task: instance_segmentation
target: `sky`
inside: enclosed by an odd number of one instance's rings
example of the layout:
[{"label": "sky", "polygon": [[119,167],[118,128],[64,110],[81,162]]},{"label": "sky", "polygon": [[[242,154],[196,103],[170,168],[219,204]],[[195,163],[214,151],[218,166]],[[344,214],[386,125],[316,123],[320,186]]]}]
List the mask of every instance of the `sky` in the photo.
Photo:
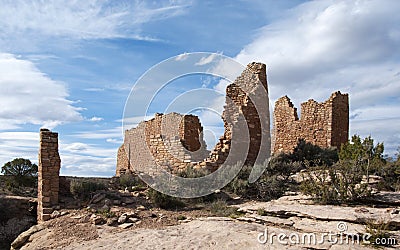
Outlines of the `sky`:
[{"label": "sky", "polygon": [[[400,17],[400,1],[393,0],[335,1],[266,0],[244,1],[122,1],[91,0],[81,1],[24,1],[0,0],[0,166],[17,157],[29,158],[36,163],[39,143],[39,128],[46,127],[59,133],[60,154],[62,162],[61,174],[79,176],[111,176],[115,174],[117,149],[123,142],[122,120],[125,103],[135,82],[151,67],[171,57],[190,52],[211,52],[231,57],[245,65],[254,61],[266,63],[271,107],[280,96],[288,95],[296,107],[311,98],[320,102],[328,99],[331,93],[339,90],[350,95],[350,135],[357,134],[363,137],[371,135],[375,142],[384,142],[386,155],[394,155],[400,145]],[[165,111],[168,103],[175,97],[195,87],[219,91],[221,95],[209,96],[209,105],[218,112],[199,112],[209,148],[223,132],[219,115],[224,103],[223,93],[227,83],[210,76],[189,76],[172,82],[154,101],[149,114]]]}]

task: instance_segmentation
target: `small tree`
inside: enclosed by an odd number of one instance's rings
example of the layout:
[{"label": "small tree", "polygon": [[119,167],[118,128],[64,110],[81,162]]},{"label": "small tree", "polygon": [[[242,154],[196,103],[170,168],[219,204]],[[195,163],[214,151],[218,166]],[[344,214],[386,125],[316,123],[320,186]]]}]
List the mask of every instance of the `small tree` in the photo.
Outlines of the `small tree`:
[{"label": "small tree", "polygon": [[13,176],[15,181],[18,185],[28,185],[32,184],[37,176],[38,171],[38,167],[36,164],[32,164],[30,160],[21,158],[17,158],[13,160],[4,164],[1,170],[1,171],[4,175]]},{"label": "small tree", "polygon": [[339,158],[341,162],[346,161],[351,161],[355,164],[360,164],[365,166],[365,170],[368,181],[369,179],[369,175],[373,172],[375,172],[381,168],[386,162],[383,156],[384,148],[383,143],[377,143],[375,147],[374,140],[369,136],[363,140],[357,135],[353,135],[350,143],[343,144],[339,153]]}]

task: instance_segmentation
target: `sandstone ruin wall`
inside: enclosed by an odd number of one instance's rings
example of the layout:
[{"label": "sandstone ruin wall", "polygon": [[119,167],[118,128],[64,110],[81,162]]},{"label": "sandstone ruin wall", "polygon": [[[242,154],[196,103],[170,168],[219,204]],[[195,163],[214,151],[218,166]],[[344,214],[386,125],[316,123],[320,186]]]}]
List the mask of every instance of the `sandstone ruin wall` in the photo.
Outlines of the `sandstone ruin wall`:
[{"label": "sandstone ruin wall", "polygon": [[50,219],[50,216],[53,211],[53,207],[58,204],[59,184],[59,174],[61,161],[58,150],[58,133],[51,132],[47,129],[40,129],[40,142],[39,155],[38,178],[38,206],[37,210],[38,218],[37,217],[38,222],[42,222]]},{"label": "sandstone ruin wall", "polygon": [[[135,171],[155,165],[174,173],[178,172],[190,166],[196,169],[204,168],[213,171],[225,162],[231,149],[232,135],[240,117],[244,117],[249,131],[250,143],[245,164],[253,165],[259,153],[266,159],[269,155],[270,148],[269,117],[269,107],[268,96],[259,101],[262,105],[256,108],[252,100],[260,98],[257,94],[262,87],[267,95],[266,65],[261,63],[251,63],[233,83],[227,86],[226,93],[226,99],[222,118],[224,122],[224,134],[211,152],[207,151],[202,135],[203,128],[197,116],[191,115],[182,115],[175,113],[165,114],[156,114],[155,118],[142,122],[135,128],[125,131],[124,144],[118,149],[118,154],[116,175]],[[261,121],[266,121],[266,124],[261,124]],[[265,143],[261,143],[263,137]]]},{"label": "sandstone ruin wall", "polygon": [[274,111],[274,138],[273,153],[290,152],[296,147],[299,139],[303,139],[306,141],[324,148],[333,147],[340,147],[340,145],[348,141],[349,121],[349,111],[348,94],[341,94],[339,91],[332,94],[329,99],[324,102],[319,103],[311,99],[306,102],[301,104],[301,114],[298,118],[297,110],[287,96],[281,97],[276,101]]}]

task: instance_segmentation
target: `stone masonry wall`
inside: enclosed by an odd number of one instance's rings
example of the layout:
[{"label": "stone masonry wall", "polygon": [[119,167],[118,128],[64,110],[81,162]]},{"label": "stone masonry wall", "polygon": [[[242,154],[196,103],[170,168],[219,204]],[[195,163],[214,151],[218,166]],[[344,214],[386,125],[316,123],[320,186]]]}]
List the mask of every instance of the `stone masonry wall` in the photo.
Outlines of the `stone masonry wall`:
[{"label": "stone masonry wall", "polygon": [[38,207],[37,211],[38,217],[38,222],[42,222],[50,219],[50,215],[53,211],[53,207],[58,204],[59,182],[59,176],[60,166],[61,162],[58,150],[58,133],[51,132],[47,129],[41,129],[40,132],[39,164],[38,169]]},{"label": "stone masonry wall", "polygon": [[287,96],[282,97],[276,101],[274,112],[274,138],[273,153],[290,152],[295,148],[299,139],[305,139],[306,141],[324,148],[331,147],[340,147],[341,144],[347,142],[348,138],[349,122],[349,113],[348,94],[342,94],[339,92],[334,92],[326,102],[319,103],[311,99],[306,102],[301,104],[301,113],[300,120],[297,114],[297,110]]},{"label": "stone masonry wall", "polygon": [[[145,168],[153,164],[152,159],[157,165],[165,167],[172,171],[173,168],[179,168],[183,169],[190,165],[203,159],[209,154],[204,141],[202,133],[203,129],[197,116],[189,115],[183,115],[176,113],[170,113],[165,115],[157,113],[153,119],[140,123],[136,128],[126,131],[125,136],[125,143],[119,148],[117,162],[117,170],[116,175],[118,176],[125,173],[134,171],[129,162],[134,162],[135,170]],[[150,150],[151,156],[147,151]]]},{"label": "stone masonry wall", "polygon": [[[249,96],[257,100],[256,92],[262,88],[267,90],[266,73],[266,65],[259,63],[251,63],[233,83],[227,86],[226,93],[226,102],[222,118],[224,122],[225,131],[210,154],[206,149],[206,145],[202,136],[203,129],[197,116],[191,115],[182,115],[175,113],[165,114],[156,114],[154,119],[140,123],[136,128],[125,131],[124,144],[118,150],[117,168],[116,176],[131,171],[140,172],[142,168],[160,167],[174,173],[191,166],[196,169],[203,168],[214,171],[227,159],[231,148],[232,130],[242,114],[246,120],[249,131],[250,143],[246,160],[246,164],[254,164],[257,156],[261,150],[267,158],[269,148],[260,148],[262,135],[267,141],[266,145],[270,146],[269,127],[269,109],[268,97],[261,100],[262,107],[258,107],[261,115],[267,118],[267,124],[262,125],[267,129],[262,131],[259,115]],[[248,96],[243,90],[250,94]]]}]

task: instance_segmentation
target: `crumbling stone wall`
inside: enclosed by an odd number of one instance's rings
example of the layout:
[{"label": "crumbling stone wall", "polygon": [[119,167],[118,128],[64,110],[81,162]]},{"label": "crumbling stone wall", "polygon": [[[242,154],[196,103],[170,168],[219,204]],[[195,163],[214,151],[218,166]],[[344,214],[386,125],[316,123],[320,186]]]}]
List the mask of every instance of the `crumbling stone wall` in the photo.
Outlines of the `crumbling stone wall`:
[{"label": "crumbling stone wall", "polygon": [[[266,64],[256,63],[251,63],[233,83],[227,86],[225,108],[222,116],[225,130],[214,149],[210,152],[206,150],[206,145],[202,136],[203,129],[197,116],[191,115],[182,115],[175,113],[165,114],[156,114],[154,119],[140,123],[136,128],[125,131],[124,144],[118,150],[117,168],[116,175],[118,176],[128,171],[139,171],[155,164],[174,173],[191,166],[196,169],[203,168],[213,171],[217,169],[227,158],[231,149],[232,131],[241,114],[246,120],[249,131],[250,143],[245,164],[254,164],[260,150],[267,158],[270,143],[269,128],[269,107],[268,98],[261,99],[262,107],[258,107],[260,114],[258,114],[256,109],[250,98],[257,98],[256,94],[260,89],[267,90],[266,71]],[[265,116],[267,123],[263,125],[266,129],[262,130],[260,115]],[[267,141],[264,148],[260,148],[262,138]]]},{"label": "crumbling stone wall", "polygon": [[[117,163],[117,176],[125,173],[134,171],[130,164],[134,161],[134,169],[141,169],[153,165],[152,159],[158,165],[170,168],[169,170],[176,168],[183,169],[205,158],[209,154],[202,133],[203,129],[197,116],[191,115],[183,115],[176,113],[170,113],[165,115],[157,113],[153,119],[140,123],[136,128],[126,131],[125,136],[125,143],[119,149]],[[150,150],[151,155],[145,152]]]},{"label": "crumbling stone wall", "polygon": [[331,147],[340,147],[341,144],[347,142],[348,138],[349,122],[349,113],[348,94],[341,94],[339,91],[332,94],[326,102],[319,103],[311,99],[306,102],[301,104],[301,111],[300,120],[297,114],[297,110],[287,96],[282,97],[277,100],[275,104],[274,115],[274,138],[273,153],[290,152],[295,148],[299,139],[305,139],[306,141],[324,148]]},{"label": "crumbling stone wall", "polygon": [[47,129],[41,129],[40,132],[39,165],[38,168],[38,207],[37,212],[38,218],[38,222],[42,222],[50,219],[50,216],[53,211],[53,207],[58,204],[59,182],[59,176],[60,166],[61,162],[58,150],[58,133],[51,132]]},{"label": "crumbling stone wall", "polygon": [[[269,120],[269,103],[267,99],[261,101],[262,104],[258,113],[256,108],[250,97],[251,95],[254,101],[257,97],[259,88],[262,88],[268,91],[266,76],[266,65],[261,63],[254,63],[254,62],[247,65],[246,69],[242,73],[233,83],[227,86],[226,91],[226,104],[222,116],[224,123],[224,135],[222,136],[212,152],[209,161],[213,166],[217,166],[223,163],[228,155],[229,155],[233,131],[231,130],[239,117],[238,114],[242,114],[246,120],[250,138],[249,137],[250,143],[245,162],[246,165],[253,165],[260,151],[264,153],[266,157],[268,148],[260,148],[261,142],[261,138],[267,140],[266,145],[270,145]],[[264,124],[266,129],[264,130],[261,129],[261,116],[265,116],[267,124]]]}]

